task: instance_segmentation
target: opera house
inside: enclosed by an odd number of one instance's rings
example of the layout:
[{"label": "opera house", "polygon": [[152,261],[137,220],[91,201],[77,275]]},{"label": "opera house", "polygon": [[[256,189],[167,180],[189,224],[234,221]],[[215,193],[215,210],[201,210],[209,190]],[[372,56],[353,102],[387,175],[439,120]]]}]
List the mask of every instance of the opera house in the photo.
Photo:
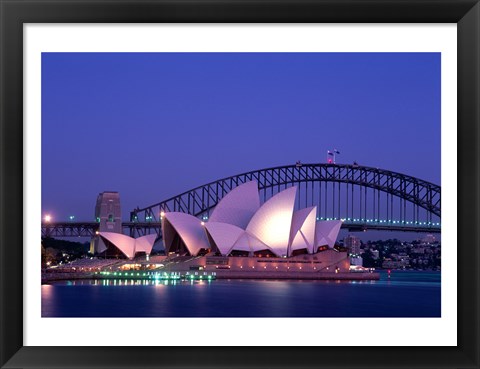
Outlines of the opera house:
[{"label": "opera house", "polygon": [[[257,277],[260,271],[263,277],[270,272],[272,278],[286,271],[290,275],[321,272],[336,273],[348,272],[350,267],[348,255],[334,248],[341,225],[341,220],[317,221],[317,207],[311,207],[295,210],[297,187],[291,187],[279,192],[261,205],[257,182],[252,181],[240,185],[224,196],[214,209],[207,222],[194,216],[179,212],[162,212],[161,217],[162,235],[166,256],[163,268],[168,271],[214,271],[218,274],[236,277]],[[135,239],[118,233],[100,232],[100,237],[105,244],[105,249],[121,251],[128,259],[133,259],[138,252],[144,252],[149,255],[155,241],[155,234]]]},{"label": "opera house", "polygon": [[167,254],[174,253],[180,255],[188,255],[195,256],[211,252],[225,256],[252,256],[289,257],[301,254],[313,254],[326,247],[333,248],[341,226],[341,221],[316,221],[316,206],[294,211],[296,196],[296,187],[291,187],[277,194],[261,205],[256,182],[248,182],[237,187],[227,194],[218,204],[206,223],[191,215],[178,212],[171,212],[162,214],[162,234]]}]

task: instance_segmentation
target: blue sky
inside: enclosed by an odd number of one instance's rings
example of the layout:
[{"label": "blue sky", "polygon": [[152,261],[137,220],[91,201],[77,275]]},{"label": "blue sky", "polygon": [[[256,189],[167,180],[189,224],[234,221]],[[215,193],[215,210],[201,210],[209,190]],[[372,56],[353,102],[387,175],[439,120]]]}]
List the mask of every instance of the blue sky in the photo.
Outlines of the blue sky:
[{"label": "blue sky", "polygon": [[440,54],[436,53],[43,53],[42,58],[42,211],[51,213],[57,221],[74,214],[78,220],[93,220],[96,196],[101,191],[112,190],[120,192],[124,217],[136,206],[144,207],[205,183],[242,172],[297,162],[325,162],[327,149],[338,148],[341,152],[336,162],[359,164],[397,171],[440,184]]}]

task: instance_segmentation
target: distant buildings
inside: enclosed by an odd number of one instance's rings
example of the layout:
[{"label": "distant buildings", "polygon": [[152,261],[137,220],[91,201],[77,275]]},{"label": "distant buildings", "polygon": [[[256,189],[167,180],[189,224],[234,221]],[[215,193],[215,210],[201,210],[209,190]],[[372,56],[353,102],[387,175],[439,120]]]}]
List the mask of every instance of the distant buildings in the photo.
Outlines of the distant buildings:
[{"label": "distant buildings", "polygon": [[351,257],[350,258],[350,264],[353,266],[363,266],[363,258],[360,256],[353,256]]},{"label": "distant buildings", "polygon": [[422,239],[422,243],[427,244],[433,244],[437,242],[436,237],[432,234],[428,234]]},{"label": "distant buildings", "polygon": [[359,238],[352,235],[349,235],[344,238],[344,247],[346,247],[351,255],[360,255],[361,253],[361,242]]},{"label": "distant buildings", "polygon": [[424,243],[424,239],[411,241],[402,241],[395,239],[390,239],[386,240],[378,240],[374,242],[369,241],[362,245],[363,267],[370,267],[388,269],[409,269],[432,270],[439,270],[441,267],[441,244],[437,241],[432,244]]},{"label": "distant buildings", "polygon": [[352,266],[363,266],[363,260],[361,256],[360,256],[363,251],[362,249],[361,251],[361,242],[359,238],[352,235],[349,235],[344,238],[343,243],[344,243],[344,247],[347,248],[348,252],[350,255],[350,262]]}]

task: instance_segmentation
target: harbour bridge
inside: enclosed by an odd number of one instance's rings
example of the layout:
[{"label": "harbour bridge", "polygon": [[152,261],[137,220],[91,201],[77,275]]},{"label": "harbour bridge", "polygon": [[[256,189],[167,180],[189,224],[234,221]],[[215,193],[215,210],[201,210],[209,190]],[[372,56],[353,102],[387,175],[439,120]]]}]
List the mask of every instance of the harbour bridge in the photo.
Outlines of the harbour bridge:
[{"label": "harbour bridge", "polygon": [[[195,188],[168,199],[146,207],[134,209],[130,214],[130,222],[123,222],[123,231],[133,237],[155,232],[161,236],[161,213],[174,211],[187,213],[207,221],[210,213],[220,200],[235,187],[250,181],[257,181],[261,198],[265,201],[288,187],[297,186],[297,208],[313,206],[317,206],[317,220],[343,220],[342,227],[354,231],[381,230],[440,233],[441,203],[441,187],[421,179],[396,172],[365,166],[325,163],[315,164],[298,164],[282,166],[252,171],[221,179]],[[98,228],[98,222],[42,222],[42,237],[93,237]]]}]

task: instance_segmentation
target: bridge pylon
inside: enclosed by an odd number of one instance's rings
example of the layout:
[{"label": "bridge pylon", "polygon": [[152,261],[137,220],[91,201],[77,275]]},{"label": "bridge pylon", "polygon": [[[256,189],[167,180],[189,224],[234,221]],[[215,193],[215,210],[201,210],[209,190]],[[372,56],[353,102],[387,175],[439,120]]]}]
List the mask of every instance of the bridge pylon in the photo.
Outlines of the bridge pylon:
[{"label": "bridge pylon", "polygon": [[[102,232],[123,233],[121,214],[121,206],[119,192],[106,191],[98,194],[95,209],[95,217],[96,221],[99,225],[98,232]],[[107,248],[103,240],[97,235],[95,235],[90,244],[90,253],[97,254],[104,252]]]}]

